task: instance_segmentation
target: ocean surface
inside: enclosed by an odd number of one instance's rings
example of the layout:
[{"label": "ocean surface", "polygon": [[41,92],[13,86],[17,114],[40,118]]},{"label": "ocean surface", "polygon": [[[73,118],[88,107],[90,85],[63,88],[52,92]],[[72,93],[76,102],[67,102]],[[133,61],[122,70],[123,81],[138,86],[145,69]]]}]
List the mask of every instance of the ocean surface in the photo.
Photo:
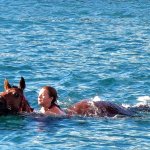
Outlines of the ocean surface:
[{"label": "ocean surface", "polygon": [[[32,107],[38,112],[40,108],[37,103],[37,99],[38,93],[42,86],[50,85],[56,88],[59,95],[58,102],[63,109],[83,99],[93,99],[97,97],[103,100],[113,102],[122,105],[127,105],[132,106],[137,104],[139,99],[150,96],[150,0],[0,0],[0,91],[3,91],[3,82],[6,77],[12,85],[18,85],[21,76],[25,77],[26,83],[25,95]],[[28,115],[24,116],[0,116],[0,148],[3,150],[33,150],[47,150],[54,149],[83,150],[87,149],[92,150],[150,150],[150,113],[146,112],[141,112],[139,116],[135,117],[92,118],[84,117],[61,118],[47,117],[41,115],[33,116]]]}]

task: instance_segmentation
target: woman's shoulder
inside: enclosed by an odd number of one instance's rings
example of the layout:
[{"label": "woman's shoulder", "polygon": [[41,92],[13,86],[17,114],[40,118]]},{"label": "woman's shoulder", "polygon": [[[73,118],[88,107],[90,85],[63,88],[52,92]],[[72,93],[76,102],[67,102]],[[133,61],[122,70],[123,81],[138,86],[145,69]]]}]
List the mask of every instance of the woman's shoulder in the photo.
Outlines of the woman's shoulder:
[{"label": "woman's shoulder", "polygon": [[[61,108],[56,105],[54,106],[49,110],[55,113],[55,114],[62,115],[66,115],[66,114]],[[51,110],[51,109],[52,109],[53,110]]]},{"label": "woman's shoulder", "polygon": [[53,105],[53,106],[48,109],[49,110],[43,111],[41,108],[41,111],[43,114],[55,116],[64,116],[67,114],[61,109],[59,109],[61,108],[56,105]]}]

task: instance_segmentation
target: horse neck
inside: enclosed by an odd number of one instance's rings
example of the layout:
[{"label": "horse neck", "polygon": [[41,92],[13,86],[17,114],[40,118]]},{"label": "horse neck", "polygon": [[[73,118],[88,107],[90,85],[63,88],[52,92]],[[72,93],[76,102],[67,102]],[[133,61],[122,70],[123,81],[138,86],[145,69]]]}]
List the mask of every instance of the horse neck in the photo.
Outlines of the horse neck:
[{"label": "horse neck", "polygon": [[24,95],[21,102],[21,104],[19,112],[29,112],[27,113],[33,112],[33,108],[31,108],[28,102],[25,98]]}]

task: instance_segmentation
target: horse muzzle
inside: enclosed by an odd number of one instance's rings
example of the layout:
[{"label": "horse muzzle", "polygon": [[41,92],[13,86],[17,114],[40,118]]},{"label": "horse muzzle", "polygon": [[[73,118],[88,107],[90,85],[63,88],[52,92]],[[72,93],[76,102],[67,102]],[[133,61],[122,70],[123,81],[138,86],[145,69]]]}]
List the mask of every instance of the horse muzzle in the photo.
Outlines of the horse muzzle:
[{"label": "horse muzzle", "polygon": [[4,115],[9,113],[10,110],[7,108],[7,104],[5,98],[4,97],[0,95],[0,115]]},{"label": "horse muzzle", "polygon": [[0,110],[3,110],[7,108],[6,102],[4,98],[5,97],[0,96]]}]

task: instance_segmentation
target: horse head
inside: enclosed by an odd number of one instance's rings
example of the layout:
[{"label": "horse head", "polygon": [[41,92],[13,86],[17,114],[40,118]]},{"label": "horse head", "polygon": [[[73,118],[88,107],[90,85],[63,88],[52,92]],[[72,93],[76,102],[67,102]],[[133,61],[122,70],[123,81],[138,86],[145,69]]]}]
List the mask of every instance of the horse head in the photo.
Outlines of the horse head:
[{"label": "horse head", "polygon": [[24,95],[24,92],[23,92],[26,86],[25,81],[23,77],[21,77],[21,79],[19,83],[19,86],[11,86],[8,81],[8,80],[5,79],[4,84],[4,92],[0,93],[0,114],[11,114],[23,112],[32,112],[33,110],[30,106]]}]

